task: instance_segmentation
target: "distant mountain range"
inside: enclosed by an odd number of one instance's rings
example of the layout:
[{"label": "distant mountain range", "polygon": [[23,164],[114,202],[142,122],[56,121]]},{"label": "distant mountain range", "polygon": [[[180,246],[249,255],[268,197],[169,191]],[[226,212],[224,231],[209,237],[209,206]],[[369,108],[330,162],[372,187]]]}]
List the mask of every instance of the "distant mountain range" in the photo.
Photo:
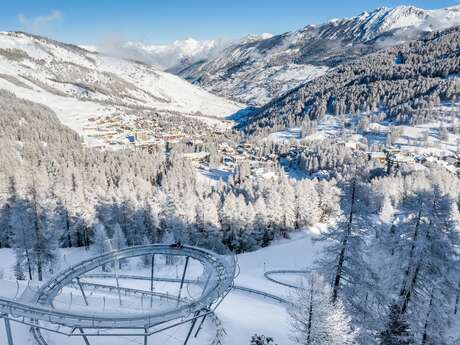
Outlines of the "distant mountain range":
[{"label": "distant mountain range", "polygon": [[190,115],[197,113],[209,117],[223,117],[231,114],[240,109],[240,105],[209,93],[172,74],[164,72],[153,66],[142,63],[88,51],[77,46],[58,42],[42,37],[19,32],[0,32],[0,88],[13,92],[19,97],[49,106],[58,116],[63,123],[78,131],[83,127],[88,118],[104,115],[132,113],[142,109],[163,112]]},{"label": "distant mountain range", "polygon": [[383,48],[411,40],[421,38],[428,32],[440,30],[460,24],[460,6],[436,10],[425,10],[411,6],[400,6],[393,9],[380,8],[370,12],[365,12],[355,17],[343,19],[335,19],[320,25],[310,25],[299,30],[252,41],[243,41],[232,44],[223,50],[215,57],[193,62],[183,68],[183,63],[169,70],[214,93],[251,105],[261,105],[281,95],[291,89],[323,74],[328,70],[344,62],[350,61]]},{"label": "distant mountain range", "polygon": [[143,62],[177,75],[215,94],[252,106],[260,106],[276,98],[298,86],[322,75],[331,68],[386,47],[421,38],[427,33],[460,25],[460,5],[436,10],[426,10],[411,6],[400,6],[392,9],[384,7],[349,18],[335,19],[320,25],[309,25],[299,30],[278,35],[267,34],[250,35],[234,41],[209,40],[199,41],[191,38],[174,42],[168,45],[151,45],[139,42],[106,41],[96,47],[85,47],[111,55]]}]

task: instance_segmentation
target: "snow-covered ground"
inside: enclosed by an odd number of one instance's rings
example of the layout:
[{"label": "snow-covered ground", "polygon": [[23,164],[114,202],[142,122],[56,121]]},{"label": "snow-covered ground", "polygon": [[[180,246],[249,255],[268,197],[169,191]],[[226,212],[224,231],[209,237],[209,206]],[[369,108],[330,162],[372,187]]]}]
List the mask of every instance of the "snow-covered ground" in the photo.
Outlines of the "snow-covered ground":
[{"label": "snow-covered ground", "polygon": [[[222,322],[227,335],[224,341],[224,345],[239,345],[248,343],[251,336],[256,333],[263,334],[274,337],[278,344],[288,345],[292,343],[289,338],[289,319],[284,304],[256,295],[237,290],[233,290],[227,297],[217,310],[216,315]],[[322,228],[316,228],[309,231],[294,233],[291,239],[277,241],[270,246],[253,252],[238,255],[238,262],[241,270],[235,284],[271,293],[283,297],[287,297],[290,289],[268,281],[264,276],[265,270],[282,269],[304,269],[311,265],[317,254],[320,247],[312,241],[313,236]],[[14,252],[9,249],[0,249],[0,268],[3,273],[3,280],[0,280],[0,295],[12,298],[19,295],[12,268],[14,264]],[[181,344],[187,331],[187,326],[168,331],[164,335],[152,337],[149,341],[156,344]],[[80,249],[61,249],[59,263],[61,268],[90,256],[91,252]],[[93,338],[91,344],[106,344],[107,339],[114,345],[129,344],[142,344],[143,340],[141,337]],[[27,327],[13,323],[13,333],[17,344],[23,345],[34,344]],[[189,344],[204,345],[210,343],[216,329],[212,322],[207,322],[203,331],[197,339],[193,339]],[[70,338],[43,332],[50,344],[81,344],[82,340],[78,337]],[[145,288],[145,282],[121,282],[122,286],[130,287]],[[143,274],[136,265],[131,265],[121,273]],[[3,325],[0,325],[0,344],[4,344],[6,339]],[[160,269],[156,273],[167,274],[172,277],[178,274],[177,269],[167,272]],[[191,266],[192,275],[199,272],[199,264]],[[23,281],[20,286],[20,291],[24,289],[26,285]],[[59,298],[63,302],[66,298],[63,293]],[[75,291],[74,302],[77,300]]]}]

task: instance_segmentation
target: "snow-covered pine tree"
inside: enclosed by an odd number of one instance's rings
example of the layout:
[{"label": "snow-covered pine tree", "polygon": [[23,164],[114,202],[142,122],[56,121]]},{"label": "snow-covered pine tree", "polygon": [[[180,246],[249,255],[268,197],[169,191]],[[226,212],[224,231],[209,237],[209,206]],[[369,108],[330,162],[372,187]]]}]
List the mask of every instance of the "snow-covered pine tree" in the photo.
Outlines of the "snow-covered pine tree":
[{"label": "snow-covered pine tree", "polygon": [[296,289],[291,298],[291,304],[288,311],[291,318],[292,334],[292,339],[296,344],[309,345],[350,345],[355,343],[357,332],[352,330],[351,325],[351,321],[339,299],[332,303],[332,290],[329,284],[325,282],[322,276],[314,272],[304,277],[300,289]]},{"label": "snow-covered pine tree", "polygon": [[40,170],[32,175],[32,183],[29,187],[28,194],[31,196],[30,203],[32,211],[34,244],[31,253],[37,268],[38,281],[43,281],[43,272],[45,264],[46,246],[46,240],[44,234],[46,228],[44,225],[44,214],[46,211],[41,204],[46,198],[44,195],[47,185],[47,175],[42,166]]},{"label": "snow-covered pine tree", "polygon": [[[109,238],[106,231],[105,227],[102,223],[98,222],[95,226],[95,230],[92,237],[92,249],[95,255],[101,255],[110,251],[110,247]],[[106,265],[103,265],[102,269],[103,271],[107,271],[107,269]]]},{"label": "snow-covered pine tree", "polygon": [[192,242],[194,242],[207,246],[211,245],[211,242],[216,240],[216,238],[220,236],[220,227],[218,211],[217,204],[218,206],[218,201],[210,197],[205,198],[198,203],[196,207],[196,217],[195,226],[196,230],[195,235],[196,235]]},{"label": "snow-covered pine tree", "polygon": [[396,230],[398,242],[397,246],[398,250],[396,255],[391,256],[389,264],[394,269],[389,280],[390,284],[389,291],[394,291],[399,296],[396,302],[403,317],[407,317],[416,339],[422,339],[430,337],[432,343],[441,343],[445,341],[445,330],[454,307],[458,289],[459,257],[456,249],[460,243],[460,235],[458,231],[458,219],[452,218],[452,209],[458,207],[456,202],[448,195],[442,193],[440,187],[434,184],[426,186],[430,180],[413,184],[415,190],[409,191],[399,207],[401,214]]},{"label": "snow-covered pine tree", "polygon": [[331,181],[319,181],[316,185],[316,189],[320,199],[320,207],[321,211],[320,222],[327,223],[329,220],[334,219],[340,214],[340,190],[337,186],[335,181],[333,180]]},{"label": "snow-covered pine tree", "polygon": [[12,245],[15,249],[17,261],[18,265],[23,265],[24,270],[28,271],[29,280],[32,278],[32,271],[36,270],[38,281],[43,280],[46,268],[51,272],[57,256],[58,241],[61,235],[60,228],[61,230],[60,218],[53,200],[53,195],[49,195],[47,189],[48,183],[47,176],[35,176],[35,173],[39,175],[42,174],[47,175],[43,166],[36,172],[32,172],[28,169],[19,171],[14,183],[18,182],[18,188],[14,188],[14,192],[9,217],[9,227],[14,233],[12,240]]},{"label": "snow-covered pine tree", "polygon": [[266,196],[265,201],[267,209],[267,224],[275,233],[279,233],[281,227],[283,222],[284,214],[284,208],[282,203],[281,194],[278,189],[276,185],[274,185],[268,190],[268,194]]},{"label": "snow-covered pine tree", "polygon": [[315,224],[320,222],[322,214],[320,206],[320,198],[315,188],[315,184],[309,180],[303,180],[298,182],[298,187],[296,191],[296,222],[298,228],[303,228],[307,226],[311,226]]},{"label": "snow-covered pine tree", "polygon": [[23,267],[27,270],[29,279],[33,280],[33,270],[36,268],[32,256],[32,251],[34,243],[34,239],[32,231],[33,227],[33,216],[31,207],[28,201],[21,198],[22,199],[17,199],[12,210],[10,219],[10,226],[13,231],[12,245],[15,251],[17,268]]},{"label": "snow-covered pine tree", "polygon": [[[113,250],[120,250],[127,247],[127,241],[123,231],[118,223],[116,223],[113,230],[113,233],[111,241],[111,245]],[[120,270],[121,269],[124,262],[124,260],[118,260],[118,265]]]},{"label": "snow-covered pine tree", "polygon": [[237,199],[232,192],[225,196],[224,202],[220,212],[220,219],[222,231],[222,240],[224,244],[231,248],[232,243],[235,241],[237,234],[235,222],[237,217]]},{"label": "snow-covered pine tree", "polygon": [[[5,177],[5,178],[0,181],[4,183],[5,187],[4,195],[0,198],[0,229],[3,229],[0,233],[0,248],[13,246],[13,240],[14,234],[10,225],[10,219],[15,202],[17,194],[16,187],[16,181],[14,176]],[[2,184],[0,183],[0,189]]]},{"label": "snow-covered pine tree", "polygon": [[253,229],[255,237],[261,247],[265,247],[269,245],[272,240],[273,240],[274,236],[273,232],[268,228],[267,223],[267,213],[266,206],[263,196],[259,196],[254,204],[254,210],[255,214],[254,218]]},{"label": "snow-covered pine tree", "polygon": [[281,201],[283,215],[282,216],[281,233],[283,237],[287,237],[288,232],[292,231],[295,227],[296,223],[296,199],[295,190],[292,186],[290,180],[286,177],[283,176],[280,181],[280,185]]},{"label": "snow-covered pine tree", "polygon": [[241,193],[237,199],[237,211],[238,217],[234,220],[237,227],[237,235],[234,247],[235,252],[243,252],[253,250],[257,248],[257,244],[253,234],[252,224],[254,223],[255,216],[255,212],[253,207],[251,203],[246,202],[245,198]]},{"label": "snow-covered pine tree", "polygon": [[351,178],[342,182],[343,190],[342,201],[342,213],[336,225],[331,227],[317,239],[325,243],[321,256],[316,263],[318,269],[330,283],[332,291],[331,298],[333,303],[340,298],[352,319],[354,327],[364,330],[359,336],[364,343],[372,340],[375,324],[373,318],[376,314],[373,310],[379,290],[378,277],[374,272],[367,257],[367,246],[366,242],[370,235],[371,223],[372,218],[370,213],[369,186],[364,171],[355,170],[355,173],[350,174]]},{"label": "snow-covered pine tree", "polygon": [[147,230],[142,243],[145,244],[146,242],[146,237],[150,243],[158,243],[162,235],[160,224],[159,215],[160,207],[156,200],[146,200],[143,207],[145,226],[146,230]]}]

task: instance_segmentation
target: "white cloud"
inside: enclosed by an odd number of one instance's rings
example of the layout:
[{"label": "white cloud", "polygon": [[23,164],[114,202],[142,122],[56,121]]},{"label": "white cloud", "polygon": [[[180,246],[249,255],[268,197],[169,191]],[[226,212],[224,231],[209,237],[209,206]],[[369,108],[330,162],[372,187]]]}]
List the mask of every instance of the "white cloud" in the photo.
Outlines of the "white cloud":
[{"label": "white cloud", "polygon": [[34,32],[34,33],[39,32],[47,28],[47,26],[53,22],[60,21],[64,18],[62,14],[59,10],[53,10],[50,14],[31,18],[27,18],[25,15],[21,14],[18,15],[18,19],[23,28],[27,31]]},{"label": "white cloud", "polygon": [[230,42],[222,39],[204,40],[198,40],[191,38],[176,41],[172,43],[163,45],[153,45],[132,41],[127,41],[117,34],[113,33],[102,38],[94,49],[106,54],[123,58],[141,61],[148,64],[152,64],[164,70],[174,67],[179,66],[183,63],[189,64],[204,59],[208,59],[214,57],[230,44]]}]

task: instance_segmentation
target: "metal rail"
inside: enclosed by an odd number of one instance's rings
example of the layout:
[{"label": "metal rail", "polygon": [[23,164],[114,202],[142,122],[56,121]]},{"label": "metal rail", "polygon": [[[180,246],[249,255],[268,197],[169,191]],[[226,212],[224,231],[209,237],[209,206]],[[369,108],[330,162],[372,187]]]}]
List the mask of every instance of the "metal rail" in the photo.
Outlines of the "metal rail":
[{"label": "metal rail", "polygon": [[[288,300],[276,295],[259,290],[239,285],[233,285],[233,289],[242,291],[253,294],[259,295],[266,298],[274,300],[281,303],[289,303]],[[134,275],[118,275],[119,279],[123,279],[142,280],[146,281],[151,279],[149,277]],[[115,276],[112,274],[87,274],[81,278],[105,278],[109,279]],[[181,281],[181,279],[175,278],[157,277],[153,280],[163,282],[173,282],[177,283]],[[191,284],[195,283],[196,284],[200,282],[197,280],[184,280],[184,282]],[[92,283],[81,283],[84,284],[88,284],[92,285]],[[172,297],[169,295],[172,299],[178,297]]]},{"label": "metal rail", "polygon": [[[233,285],[233,290],[238,290],[249,293],[254,294],[285,304],[291,303],[286,299],[277,295],[269,293],[263,291],[239,285]],[[120,274],[117,276],[121,279],[140,280],[147,281],[151,279],[151,278],[143,276],[133,275],[126,275]],[[86,274],[81,278],[104,278],[109,279],[114,277],[114,275],[109,273],[110,274]],[[178,283],[182,280],[178,278],[156,277],[153,280],[161,282],[173,282]],[[197,284],[200,282],[197,280],[186,280],[184,281],[190,284]],[[297,273],[300,271],[289,271],[289,273]],[[278,284],[279,283],[271,279],[267,278],[268,279]],[[172,297],[169,295],[172,299],[178,297]],[[87,283],[82,283],[83,284],[89,284]]]},{"label": "metal rail", "polygon": [[[80,282],[81,286],[84,287],[95,290],[106,290],[110,292],[118,290],[123,291],[125,295],[130,294],[135,295],[139,295],[142,297],[157,297],[163,299],[173,300],[177,301],[178,296],[171,294],[159,292],[152,291],[148,291],[139,289],[124,287],[119,287],[111,285],[107,285],[103,284],[86,282]],[[181,297],[181,302],[183,302],[187,299]]]},{"label": "metal rail", "polygon": [[[144,276],[137,275],[123,274],[118,274],[118,278],[122,280],[124,279],[135,280],[139,280],[150,281],[152,278]],[[82,276],[81,278],[102,278],[107,279],[114,278],[114,274],[108,273],[89,273]],[[161,282],[180,283],[181,279],[180,278],[158,277],[154,277],[153,281]],[[193,284],[197,284],[201,281],[195,279],[184,279],[184,283]]]},{"label": "metal rail", "polygon": [[234,285],[234,289],[261,296],[265,298],[271,299],[283,304],[291,304],[288,300],[276,295],[259,290],[254,289],[242,286]]},{"label": "metal rail", "polygon": [[270,281],[276,284],[282,285],[288,287],[296,289],[301,288],[300,286],[280,281],[276,279],[271,277],[271,275],[276,274],[304,274],[309,273],[312,271],[310,270],[270,270],[272,271],[267,271],[264,273],[264,277]]}]

